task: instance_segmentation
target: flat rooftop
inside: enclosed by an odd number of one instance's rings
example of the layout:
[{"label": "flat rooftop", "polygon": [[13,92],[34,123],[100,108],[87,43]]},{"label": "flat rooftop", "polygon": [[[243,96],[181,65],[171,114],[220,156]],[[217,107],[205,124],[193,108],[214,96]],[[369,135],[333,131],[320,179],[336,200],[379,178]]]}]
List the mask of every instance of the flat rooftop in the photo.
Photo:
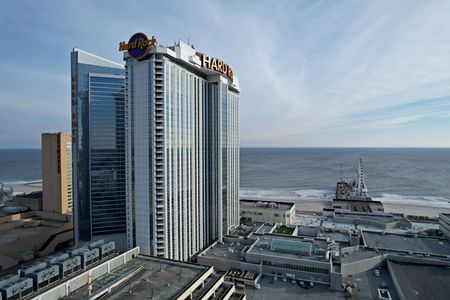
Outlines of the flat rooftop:
[{"label": "flat rooftop", "polygon": [[313,227],[315,227],[320,226],[322,217],[316,215],[304,214],[296,214],[295,224],[298,225]]},{"label": "flat rooftop", "polygon": [[[264,235],[254,236],[259,238],[259,242],[250,240],[242,240],[242,243],[230,243],[232,242],[217,243],[206,251],[204,256],[219,259],[223,259],[233,261],[242,261],[241,256],[241,252],[247,247],[249,247],[246,253],[250,253],[262,255],[271,255],[279,257],[283,257],[297,259],[304,259],[329,263],[327,259],[325,259],[325,254],[321,255],[315,254],[315,250],[320,248],[321,249],[327,250],[328,244],[326,241],[316,239],[312,242],[299,237],[285,235],[265,234]],[[312,244],[311,251],[312,255],[303,255],[286,252],[279,250],[272,250],[259,245],[259,243],[272,243],[272,240],[282,240],[311,243]]]},{"label": "flat rooftop", "polygon": [[375,221],[377,222],[388,223],[399,221],[406,221],[406,217],[405,219],[402,215],[397,214],[383,213],[374,213],[370,214],[357,212],[352,212],[340,211],[335,213],[336,218],[337,217],[345,217],[349,218],[358,219],[362,218]]},{"label": "flat rooftop", "polygon": [[10,223],[16,224],[14,228],[7,228],[0,231],[0,245],[4,245],[23,239],[28,239],[33,236],[38,235],[50,229],[59,228],[66,223],[61,221],[44,219],[37,217],[33,217],[21,219],[4,223],[2,225]]},{"label": "flat rooftop", "polygon": [[450,268],[446,267],[423,265],[403,264],[390,261],[389,262],[392,271],[391,276],[397,280],[401,291],[405,299],[431,299],[440,300],[449,299],[450,289]]},{"label": "flat rooftop", "polygon": [[350,223],[346,223],[338,222],[332,219],[327,219],[321,223],[321,225],[325,230],[340,231],[346,231],[351,230],[356,228],[356,226],[354,224]]},{"label": "flat rooftop", "polygon": [[409,252],[430,254],[446,256],[450,255],[450,242],[445,239],[440,239],[418,236],[418,237],[396,234],[382,234],[380,233],[363,231],[363,236],[368,247],[373,248],[381,248],[391,250],[404,251]]},{"label": "flat rooftop", "polygon": [[23,228],[16,228],[3,231],[0,231],[1,238],[0,241],[0,245],[4,245],[7,244],[23,239],[28,239],[32,237],[33,236],[38,235],[44,232],[50,228],[51,227],[41,226],[35,226],[37,227]]},{"label": "flat rooftop", "polygon": [[354,252],[346,253],[341,253],[341,262],[344,263],[349,263],[358,261],[381,255],[378,253],[377,255],[377,253],[360,248],[360,250]]},{"label": "flat rooftop", "polygon": [[240,205],[241,209],[251,208],[264,209],[273,210],[284,211],[289,210],[296,205],[294,203],[286,202],[264,201],[259,200],[255,200],[241,199],[240,201]]},{"label": "flat rooftop", "polygon": [[241,252],[245,247],[249,246],[248,244],[244,244],[230,243],[216,243],[214,247],[209,248],[204,257],[208,257],[219,258],[234,261],[241,261]]},{"label": "flat rooftop", "polygon": [[[41,191],[33,191],[33,192],[26,194],[20,194],[15,196],[15,197],[22,198],[34,199],[38,200],[42,200],[43,196],[43,192]],[[15,198],[11,199],[14,200],[14,199]]]},{"label": "flat rooftop", "polygon": [[260,227],[259,227],[257,231],[255,232],[259,234],[270,233],[271,229],[275,226],[271,224],[264,224]]},{"label": "flat rooftop", "polygon": [[245,292],[248,300],[271,300],[275,299],[280,300],[303,299],[327,300],[330,299],[344,299],[341,291],[333,291],[327,286],[319,285],[315,285],[311,288],[303,288],[299,286],[298,282],[292,283],[292,279],[285,282],[281,279],[275,280],[270,276],[264,276],[259,282],[261,287],[259,290],[254,288],[246,288]]},{"label": "flat rooftop", "polygon": [[298,225],[297,228],[298,228],[297,235],[300,236],[314,237],[314,238],[318,236],[319,231],[319,227],[312,227],[308,226]]},{"label": "flat rooftop", "polygon": [[[93,281],[92,286],[92,296],[123,278],[135,272],[138,273],[133,278],[112,294],[108,295],[108,299],[134,299],[138,300],[143,299],[172,299],[182,292],[202,275],[209,267],[205,266],[173,261],[151,257],[139,256],[124,265],[101,277]],[[68,296],[61,299],[85,299],[89,298],[89,293],[87,285],[76,290]]]},{"label": "flat rooftop", "polygon": [[256,227],[255,225],[254,227],[252,222],[252,225],[250,225],[240,224],[238,227],[234,228],[230,234],[230,235],[235,236],[240,236],[244,237],[249,235],[251,233],[256,231],[262,224],[263,223],[257,223]]},{"label": "flat rooftop", "polygon": [[349,240],[349,233],[340,232],[336,231],[328,232],[329,231],[324,231],[319,233],[319,236],[325,238],[329,238],[337,242],[341,242],[347,243]]},{"label": "flat rooftop", "polygon": [[383,209],[383,204],[379,201],[369,201],[359,200],[333,199],[333,208],[340,209],[340,206],[344,205],[348,205],[351,210],[351,211],[358,212],[371,212],[378,211],[379,208]]},{"label": "flat rooftop", "polygon": [[[355,274],[348,276],[343,279],[344,284],[349,283],[355,284],[357,288],[353,288],[353,297],[349,299],[378,299],[378,289],[380,288],[387,289],[389,292],[392,300],[399,300],[396,290],[389,272],[386,267],[379,267],[367,271]],[[378,270],[378,276],[374,274],[376,269]]]}]

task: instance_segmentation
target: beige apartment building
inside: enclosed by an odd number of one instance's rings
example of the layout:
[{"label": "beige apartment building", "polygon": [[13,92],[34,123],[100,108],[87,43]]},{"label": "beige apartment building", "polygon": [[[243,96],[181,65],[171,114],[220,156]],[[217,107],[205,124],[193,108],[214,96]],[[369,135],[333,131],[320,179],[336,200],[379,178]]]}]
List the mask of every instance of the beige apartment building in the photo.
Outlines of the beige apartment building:
[{"label": "beige apartment building", "polygon": [[72,157],[71,150],[72,146],[70,133],[42,133],[42,167],[43,189],[43,193],[42,210],[44,211],[65,214],[72,212]]},{"label": "beige apartment building", "polygon": [[265,202],[258,200],[254,200],[240,199],[240,214],[244,221],[257,222],[280,223],[286,225],[290,225],[294,223],[296,214],[295,203],[289,202],[275,202],[271,201],[269,202]]}]

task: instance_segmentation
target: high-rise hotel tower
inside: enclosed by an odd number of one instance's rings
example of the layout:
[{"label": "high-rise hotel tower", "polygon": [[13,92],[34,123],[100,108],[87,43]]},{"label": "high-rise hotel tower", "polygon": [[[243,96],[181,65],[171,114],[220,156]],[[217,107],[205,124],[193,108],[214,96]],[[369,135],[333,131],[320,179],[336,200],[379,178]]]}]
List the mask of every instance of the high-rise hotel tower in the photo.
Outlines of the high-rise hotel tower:
[{"label": "high-rise hotel tower", "polygon": [[126,205],[125,122],[125,71],[123,66],[103,58],[75,48],[71,54],[72,112],[73,197],[74,211],[74,230],[76,243],[102,238],[116,241],[118,247],[123,249],[128,247],[126,235]]},{"label": "high-rise hotel tower", "polygon": [[42,211],[55,212],[61,214],[72,214],[72,150],[71,133],[57,132],[59,133],[42,133],[42,168],[43,192]]},{"label": "high-rise hotel tower", "polygon": [[233,75],[232,69],[221,60],[198,52],[192,47],[182,42],[170,47],[158,46],[154,37],[148,39],[143,33],[137,33],[127,42],[120,43],[120,50],[125,51],[124,58],[126,65],[126,118],[127,224],[127,236],[129,245],[139,245],[141,253],[174,259],[187,260],[216,240],[220,240],[230,229],[239,224],[239,95],[240,91],[237,77]]}]

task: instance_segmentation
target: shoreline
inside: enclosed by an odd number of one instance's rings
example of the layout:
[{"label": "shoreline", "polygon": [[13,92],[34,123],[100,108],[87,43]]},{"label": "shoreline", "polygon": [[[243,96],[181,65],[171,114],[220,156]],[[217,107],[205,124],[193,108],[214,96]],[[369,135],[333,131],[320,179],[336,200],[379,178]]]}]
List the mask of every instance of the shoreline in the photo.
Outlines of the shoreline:
[{"label": "shoreline", "polygon": [[[439,213],[450,213],[450,207],[435,206],[431,205],[432,206],[419,205],[410,203],[392,202],[393,201],[386,202],[382,202],[386,213],[402,213],[408,215],[432,217],[438,217]],[[274,201],[275,202],[292,202],[296,204],[296,211],[313,212],[322,212],[324,207],[331,207],[332,203],[332,200],[320,199],[306,199],[290,198],[286,197],[282,198],[250,197],[246,196],[239,199],[243,199],[256,200],[268,202]],[[7,185],[12,187],[15,195],[37,191],[42,191],[42,186],[35,183],[29,184],[17,184]]]},{"label": "shoreline", "polygon": [[[438,217],[439,213],[450,213],[450,207],[446,208],[445,207],[416,205],[409,203],[401,203],[383,202],[384,209],[386,213],[402,213],[408,215],[419,216],[434,217]],[[267,202],[292,202],[296,204],[296,211],[305,212],[322,212],[323,208],[330,208],[332,205],[332,200],[327,200],[307,199],[301,200],[293,198],[279,198],[275,199],[256,197],[240,197],[241,199],[256,200]]]},{"label": "shoreline", "polygon": [[42,185],[35,183],[30,183],[26,184],[5,184],[5,187],[12,187],[13,189],[13,195],[27,194],[33,192],[38,191],[42,191]]}]

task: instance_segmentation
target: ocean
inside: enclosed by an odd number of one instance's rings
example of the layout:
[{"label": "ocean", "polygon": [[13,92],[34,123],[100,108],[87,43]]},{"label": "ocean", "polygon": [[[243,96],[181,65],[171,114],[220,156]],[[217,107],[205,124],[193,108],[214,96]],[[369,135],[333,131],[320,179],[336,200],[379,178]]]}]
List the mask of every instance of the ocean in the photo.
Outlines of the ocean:
[{"label": "ocean", "polygon": [[38,184],[42,182],[41,159],[41,149],[0,149],[0,182],[1,182],[7,185],[34,184]]},{"label": "ocean", "polygon": [[241,153],[241,197],[254,197],[272,199],[283,198],[300,200],[305,199],[331,200],[334,195],[336,182],[340,180],[342,164],[342,179],[349,181],[356,177],[356,169],[360,157],[363,161],[365,180],[370,196],[375,200],[380,200],[386,203],[403,203],[450,208],[450,149],[434,148],[288,148],[242,148]]},{"label": "ocean", "polygon": [[[272,199],[319,199],[332,199],[336,183],[340,178],[342,164],[342,179],[351,180],[356,176],[355,172],[359,158],[363,158],[365,179],[371,198],[385,202],[416,204],[450,208],[450,149],[444,148],[241,148],[241,189],[240,193],[242,197],[254,197]],[[41,154],[39,149],[0,150],[0,181],[9,185],[19,185],[24,184],[39,185],[41,181]]]}]

